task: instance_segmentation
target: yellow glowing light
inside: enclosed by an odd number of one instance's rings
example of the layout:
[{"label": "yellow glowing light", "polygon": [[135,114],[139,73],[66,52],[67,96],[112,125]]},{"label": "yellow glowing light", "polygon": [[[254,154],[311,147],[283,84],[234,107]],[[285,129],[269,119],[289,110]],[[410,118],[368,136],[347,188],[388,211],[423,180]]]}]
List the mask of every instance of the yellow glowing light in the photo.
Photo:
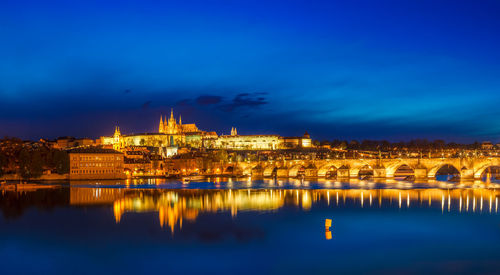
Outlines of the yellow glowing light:
[{"label": "yellow glowing light", "polygon": [[325,233],[325,239],[327,240],[331,240],[332,238],[332,232],[328,230],[326,230]]},{"label": "yellow glowing light", "polygon": [[459,203],[459,212],[463,211],[462,210],[462,196],[460,196]]},{"label": "yellow glowing light", "polygon": [[327,229],[331,227],[332,225],[332,220],[330,219],[325,219],[325,228],[327,228]]}]

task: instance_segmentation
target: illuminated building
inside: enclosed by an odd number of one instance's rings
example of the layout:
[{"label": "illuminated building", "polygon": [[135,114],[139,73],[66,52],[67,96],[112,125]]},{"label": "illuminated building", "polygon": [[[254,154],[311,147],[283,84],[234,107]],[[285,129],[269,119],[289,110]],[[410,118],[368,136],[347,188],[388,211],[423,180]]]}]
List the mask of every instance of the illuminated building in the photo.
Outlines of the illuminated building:
[{"label": "illuminated building", "polygon": [[124,166],[125,172],[127,176],[148,175],[154,174],[153,172],[152,174],[153,168],[153,163],[151,160],[145,159],[132,159],[126,158],[124,161]]},{"label": "illuminated building", "polygon": [[176,135],[184,133],[192,133],[199,132],[201,131],[197,128],[196,124],[182,124],[182,119],[180,115],[178,124],[176,120],[174,117],[173,113],[173,109],[172,108],[170,117],[167,121],[167,119],[163,120],[163,116],[160,117],[159,132],[160,133],[164,133],[172,135]]},{"label": "illuminated building", "polygon": [[160,120],[157,133],[144,133],[124,135],[121,134],[119,127],[115,127],[115,131],[113,136],[109,137],[104,136],[100,138],[100,143],[105,146],[111,146],[116,150],[122,151],[124,148],[134,146],[150,147],[159,148],[159,153],[164,157],[169,157],[177,153],[177,147],[181,146],[185,146],[197,148],[201,147],[203,137],[207,136],[211,137],[216,136],[216,132],[206,132],[201,130],[194,124],[182,124],[182,120],[180,116],[178,121],[174,118],[173,109],[169,119],[160,117]]},{"label": "illuminated building", "polygon": [[205,143],[208,148],[222,149],[237,150],[273,150],[278,149],[281,142],[280,136],[276,135],[222,135],[215,139],[210,140],[210,143]]},{"label": "illuminated building", "polygon": [[115,126],[115,131],[113,136],[109,137],[104,136],[100,138],[100,144],[106,146],[111,146],[116,150],[122,151],[124,147],[139,146],[160,148],[160,154],[165,157],[169,157],[176,153],[177,147],[203,148],[238,150],[270,150],[294,148],[307,148],[312,146],[311,139],[307,133],[301,137],[282,137],[278,135],[239,135],[235,126],[231,130],[231,134],[218,136],[214,131],[209,132],[200,130],[195,124],[183,124],[180,115],[177,121],[174,116],[172,109],[169,119],[161,115],[157,133],[144,133],[138,134],[122,135],[119,128]]},{"label": "illuminated building", "polygon": [[70,179],[120,179],[124,178],[124,159],[123,154],[117,151],[110,149],[97,148],[77,148],[68,151],[70,160],[70,173],[69,175]]},{"label": "illuminated building", "polygon": [[283,137],[282,140],[282,148],[308,148],[312,147],[312,141],[309,134],[306,131],[305,134],[301,137]]},{"label": "illuminated building", "polygon": [[489,141],[484,141],[483,143],[482,141],[481,148],[481,149],[486,150],[492,150],[494,147],[493,143]]},{"label": "illuminated building", "polygon": [[222,135],[216,138],[206,139],[204,143],[205,147],[217,149],[242,150],[270,150],[283,149],[306,148],[310,148],[312,145],[311,138],[307,132],[301,137],[282,137],[278,135],[239,135],[236,127],[232,127],[230,135]]},{"label": "illuminated building", "polygon": [[76,147],[81,146],[90,146],[95,145],[95,141],[93,139],[85,138],[76,139],[73,137],[58,137],[54,144],[54,148],[63,149]]}]

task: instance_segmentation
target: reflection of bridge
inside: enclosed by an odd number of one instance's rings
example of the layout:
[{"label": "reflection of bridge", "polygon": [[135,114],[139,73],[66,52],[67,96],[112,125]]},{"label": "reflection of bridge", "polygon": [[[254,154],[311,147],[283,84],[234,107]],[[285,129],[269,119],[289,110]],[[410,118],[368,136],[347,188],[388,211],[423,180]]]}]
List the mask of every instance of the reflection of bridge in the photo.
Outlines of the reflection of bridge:
[{"label": "reflection of bridge", "polygon": [[294,206],[307,210],[318,204],[326,205],[330,207],[391,208],[437,208],[444,212],[462,212],[497,213],[500,191],[493,189],[411,189],[407,190],[395,189],[332,189],[310,190],[263,189],[259,190],[164,190],[100,188],[71,188],[71,197],[70,204],[75,205],[85,205],[108,204],[113,207],[116,222],[119,223],[127,212],[143,213],[148,212],[158,212],[160,226],[167,225],[173,232],[177,224],[181,229],[183,220],[195,221],[200,213],[230,212],[232,216],[236,216],[239,211],[274,211],[285,206]]},{"label": "reflection of bridge", "polygon": [[480,179],[488,168],[493,167],[500,166],[500,157],[478,157],[476,158],[410,158],[388,159],[346,159],[324,160],[295,160],[273,161],[243,162],[238,162],[225,164],[223,168],[225,173],[237,176],[239,175],[269,177],[273,176],[282,177],[296,177],[300,175],[307,177],[318,177],[337,176],[337,178],[358,178],[362,172],[369,172],[375,178],[393,178],[399,169],[403,167],[411,171],[415,178],[419,180],[428,179],[434,179],[439,170],[446,166],[454,167],[461,179],[467,180]]}]

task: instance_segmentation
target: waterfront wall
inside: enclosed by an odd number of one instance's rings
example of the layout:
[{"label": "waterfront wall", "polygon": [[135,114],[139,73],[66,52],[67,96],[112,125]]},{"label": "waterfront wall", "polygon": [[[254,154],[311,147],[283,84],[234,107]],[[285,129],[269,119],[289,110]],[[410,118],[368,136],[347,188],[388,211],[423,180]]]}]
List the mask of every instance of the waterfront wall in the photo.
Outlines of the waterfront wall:
[{"label": "waterfront wall", "polygon": [[68,180],[69,178],[69,174],[61,174],[63,175],[57,174],[45,174],[38,178],[25,179],[20,176],[21,175],[15,174],[8,174],[0,177],[0,181],[19,181],[28,180],[47,181]]}]

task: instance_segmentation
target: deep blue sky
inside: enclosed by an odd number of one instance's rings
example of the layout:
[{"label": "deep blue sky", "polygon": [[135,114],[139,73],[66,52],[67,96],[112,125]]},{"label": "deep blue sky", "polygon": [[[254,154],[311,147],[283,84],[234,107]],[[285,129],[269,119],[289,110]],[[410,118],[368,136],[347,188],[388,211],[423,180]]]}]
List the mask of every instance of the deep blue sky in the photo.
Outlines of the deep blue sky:
[{"label": "deep blue sky", "polygon": [[188,1],[98,1],[39,1],[3,0],[0,6],[0,134],[25,138],[54,137],[65,135],[96,137],[111,134],[116,123],[124,133],[156,131],[160,113],[168,114],[171,107],[187,122],[196,122],[200,128],[226,134],[235,125],[240,133],[275,133],[285,135],[301,135],[306,129],[317,139],[378,139],[401,140],[420,138],[466,141],[483,140],[500,141],[500,1],[291,1]]}]

